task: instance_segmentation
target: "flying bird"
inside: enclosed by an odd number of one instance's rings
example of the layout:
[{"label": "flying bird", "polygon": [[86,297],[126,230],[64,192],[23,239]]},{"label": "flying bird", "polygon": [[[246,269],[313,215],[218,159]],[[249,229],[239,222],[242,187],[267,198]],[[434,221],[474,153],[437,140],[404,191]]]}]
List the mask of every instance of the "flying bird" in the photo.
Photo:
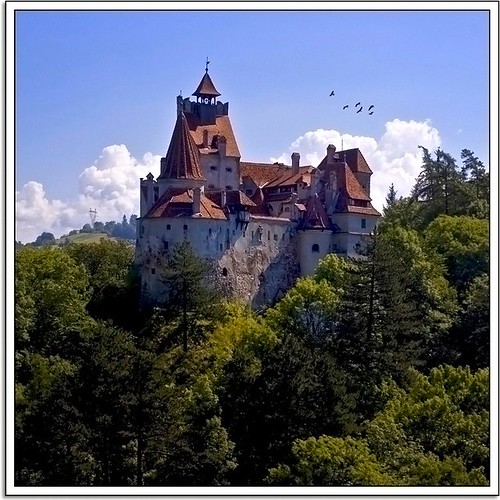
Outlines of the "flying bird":
[{"label": "flying bird", "polygon": [[355,107],[357,107],[362,103],[359,102],[355,104]]},{"label": "flying bird", "polygon": [[344,110],[350,106],[346,105],[342,108]]},{"label": "flying bird", "polygon": [[335,95],[334,91],[332,90],[330,94],[329,95],[330,97]]},{"label": "flying bird", "polygon": [[362,111],[363,108],[362,105],[356,113],[358,113]]},{"label": "flying bird", "polygon": [[369,112],[373,107],[374,109],[374,105],[370,105],[370,107],[368,109]]}]

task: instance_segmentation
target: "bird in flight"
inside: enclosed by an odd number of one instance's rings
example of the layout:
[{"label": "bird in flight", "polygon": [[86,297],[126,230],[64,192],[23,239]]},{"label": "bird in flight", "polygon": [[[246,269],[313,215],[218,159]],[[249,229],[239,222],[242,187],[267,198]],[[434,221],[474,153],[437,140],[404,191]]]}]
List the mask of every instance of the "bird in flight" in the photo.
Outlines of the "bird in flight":
[{"label": "bird in flight", "polygon": [[330,94],[329,95],[330,97],[335,95],[334,91],[332,90]]},{"label": "bird in flight", "polygon": [[359,102],[355,104],[355,107],[357,107],[362,103]]},{"label": "bird in flight", "polygon": [[346,105],[345,106],[344,105],[342,109],[344,110],[350,106]]},{"label": "bird in flight", "polygon": [[362,105],[356,113],[358,113],[362,111],[363,108]]},{"label": "bird in flight", "polygon": [[370,107],[368,109],[369,112],[373,107],[374,109],[374,105],[370,105]]}]

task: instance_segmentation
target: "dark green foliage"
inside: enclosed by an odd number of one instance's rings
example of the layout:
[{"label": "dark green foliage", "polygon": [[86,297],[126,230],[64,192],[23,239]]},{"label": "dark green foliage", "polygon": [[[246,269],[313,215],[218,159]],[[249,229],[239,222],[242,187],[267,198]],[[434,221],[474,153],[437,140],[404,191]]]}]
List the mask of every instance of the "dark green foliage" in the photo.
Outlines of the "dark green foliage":
[{"label": "dark green foliage", "polygon": [[102,238],[99,243],[87,244],[70,244],[64,249],[75,261],[86,269],[89,277],[89,284],[91,293],[87,308],[91,315],[96,318],[113,321],[113,323],[124,328],[134,329],[138,328],[140,317],[138,311],[139,287],[139,279],[133,266],[134,251],[133,247],[121,241],[115,241]]},{"label": "dark green foliage", "polygon": [[288,457],[291,445],[295,439],[326,433],[333,435],[341,435],[354,429],[354,394],[348,392],[346,376],[336,365],[333,359],[320,347],[309,346],[294,336],[287,337],[262,359],[259,376],[245,376],[246,363],[241,360],[233,360],[225,370],[221,399],[223,414],[223,423],[227,426],[231,439],[235,442],[238,465],[232,478],[232,483],[243,485],[260,484],[269,466]]},{"label": "dark green foliage", "polygon": [[214,263],[205,259],[198,257],[187,240],[175,246],[163,272],[162,280],[167,289],[167,299],[164,306],[170,317],[180,315],[180,331],[182,338],[182,344],[185,352],[188,348],[188,336],[190,329],[192,334],[197,319],[211,317],[218,312],[217,304],[221,302],[223,295],[222,283]]}]

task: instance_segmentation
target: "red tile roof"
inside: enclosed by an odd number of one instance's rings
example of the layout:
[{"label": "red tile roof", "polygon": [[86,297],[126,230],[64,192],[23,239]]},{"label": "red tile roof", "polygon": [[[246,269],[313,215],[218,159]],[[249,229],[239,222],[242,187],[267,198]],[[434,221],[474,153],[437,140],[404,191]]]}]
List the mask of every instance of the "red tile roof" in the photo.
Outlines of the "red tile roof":
[{"label": "red tile roof", "polygon": [[251,207],[249,210],[252,215],[270,216],[270,213],[267,202],[265,201],[264,194],[261,187],[259,187],[252,196],[251,199],[254,203],[256,207]]},{"label": "red tile roof", "polygon": [[188,123],[184,113],[180,113],[177,118],[168,150],[165,158],[162,158],[161,165],[161,173],[159,178],[173,178],[177,179],[181,178],[190,179],[204,180],[200,166],[198,150],[189,132]]},{"label": "red tile roof", "polygon": [[[336,162],[341,162],[345,161],[353,172],[359,172],[364,173],[371,174],[372,172],[360,150],[356,148],[343,151],[337,151],[334,155],[338,158]],[[319,170],[325,170],[327,163],[327,157],[325,156],[318,166]]]},{"label": "red tile roof", "polygon": [[[226,139],[226,156],[241,158],[239,150],[229,117],[227,115],[221,116],[217,116],[215,124],[209,124],[201,125],[199,117],[195,114],[190,114],[185,115],[187,120],[190,133],[198,149],[201,154],[215,154],[219,151],[216,148],[216,136],[224,136]],[[208,133],[208,148],[203,148],[203,135],[205,129]]]},{"label": "red tile roof", "polygon": [[[193,191],[180,188],[169,188],[150,210],[145,217],[150,218],[158,218],[163,217],[167,218],[180,217],[193,217],[192,200],[193,202]],[[223,220],[227,219],[226,215],[223,209],[202,193],[200,199],[200,215],[195,216],[198,218],[205,218]]]},{"label": "red tile roof", "polygon": [[320,200],[317,194],[315,196],[308,199],[306,203],[306,212],[303,218],[298,225],[298,229],[331,229],[331,224],[329,220],[323,204]]},{"label": "red tile roof", "polygon": [[346,187],[346,190],[350,198],[354,199],[370,201],[371,199],[356,178],[354,174],[350,168],[344,164],[344,168],[340,167],[337,171],[345,176],[345,180],[342,184]]},{"label": "red tile roof", "polygon": [[250,177],[259,188],[274,180],[289,168],[283,164],[273,163],[275,164],[248,162],[240,162],[240,168],[241,178]]},{"label": "red tile roof", "polygon": [[360,150],[356,148],[351,149],[337,152],[342,160],[344,157],[346,162],[353,172],[372,173],[372,172]]},{"label": "red tile roof", "polygon": [[288,167],[287,170],[282,172],[280,176],[275,179],[267,184],[264,188],[292,186],[300,182],[303,182],[307,184],[310,184],[311,171],[314,167],[308,165],[299,167],[299,173],[294,175],[292,172],[291,167]]},{"label": "red tile roof", "polygon": [[[255,207],[256,205],[251,199],[242,192],[238,190],[225,190],[226,196],[226,204],[231,205],[251,207]],[[221,205],[221,191],[212,191],[206,193],[206,197],[210,199],[218,205]]]},{"label": "red tile roof", "polygon": [[201,97],[209,96],[207,97],[216,97],[221,95],[216,89],[207,71],[203,77],[194,93],[191,95]]}]

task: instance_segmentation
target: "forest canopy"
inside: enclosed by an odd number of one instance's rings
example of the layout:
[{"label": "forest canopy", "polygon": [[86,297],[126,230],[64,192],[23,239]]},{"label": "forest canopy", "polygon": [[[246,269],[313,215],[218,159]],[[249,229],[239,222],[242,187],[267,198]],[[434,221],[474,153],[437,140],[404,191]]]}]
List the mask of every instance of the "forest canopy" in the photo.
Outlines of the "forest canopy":
[{"label": "forest canopy", "polygon": [[[134,265],[134,249],[128,243],[106,239],[54,246],[51,234],[40,235],[39,244],[15,249],[15,485],[20,486],[407,486],[489,485],[490,471],[490,387],[489,174],[474,152],[463,150],[460,165],[445,151],[423,151],[422,170],[409,197],[398,197],[394,186],[389,186],[382,220],[365,248],[363,259],[348,260],[331,253],[322,260],[313,276],[299,279],[287,293],[264,311],[255,312],[231,298],[213,276],[211,267],[196,256],[187,242],[174,248],[161,276],[170,289],[163,304],[153,308],[140,307],[140,281]],[[123,219],[122,228],[136,222]]]}]

